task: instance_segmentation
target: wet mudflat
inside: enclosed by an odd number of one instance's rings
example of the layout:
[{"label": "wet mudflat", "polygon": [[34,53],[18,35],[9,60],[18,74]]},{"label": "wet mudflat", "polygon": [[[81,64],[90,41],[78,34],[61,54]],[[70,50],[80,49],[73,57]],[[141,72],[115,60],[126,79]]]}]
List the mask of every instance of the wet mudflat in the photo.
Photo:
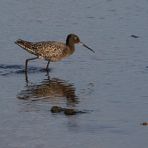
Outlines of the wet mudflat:
[{"label": "wet mudflat", "polygon": [[[68,147],[73,148],[88,148],[92,147],[113,148],[118,147],[123,148],[127,147],[132,148],[138,148],[140,147],[147,148],[148,142],[147,138],[148,134],[148,127],[141,124],[148,122],[148,43],[148,29],[147,25],[148,1],[146,0],[137,1],[133,0],[127,0],[123,1],[119,0],[104,0],[106,1],[96,0],[92,1],[86,0],[64,1],[66,0],[53,1],[41,0],[33,1],[3,0],[0,3],[0,14],[1,18],[0,25],[0,144],[2,148],[27,148],[46,148],[51,147],[60,148],[64,148]],[[48,76],[44,70],[47,62],[40,60],[29,62],[28,83],[25,82],[24,65],[25,59],[34,56],[29,54],[14,44],[14,41],[19,38],[32,41],[53,40],[64,41],[68,33],[74,33],[78,35],[82,41],[95,50],[95,54],[90,52],[83,47],[78,45],[76,47],[76,52],[70,57],[60,62],[50,64],[50,72]],[[69,108],[81,111],[87,111],[86,113],[67,116],[62,113],[55,114],[50,111],[53,106],[59,106],[63,108]]]}]

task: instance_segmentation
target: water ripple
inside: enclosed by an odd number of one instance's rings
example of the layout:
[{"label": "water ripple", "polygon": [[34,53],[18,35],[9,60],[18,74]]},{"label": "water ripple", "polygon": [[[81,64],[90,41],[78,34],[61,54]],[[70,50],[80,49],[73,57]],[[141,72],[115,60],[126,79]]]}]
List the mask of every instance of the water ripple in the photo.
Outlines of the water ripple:
[{"label": "water ripple", "polygon": [[[23,74],[26,72],[24,70],[24,66],[22,65],[14,65],[0,64],[0,76],[7,76],[15,74]],[[45,69],[39,67],[35,67],[33,66],[28,68],[28,73],[45,72]],[[50,70],[51,72],[51,69]]]}]

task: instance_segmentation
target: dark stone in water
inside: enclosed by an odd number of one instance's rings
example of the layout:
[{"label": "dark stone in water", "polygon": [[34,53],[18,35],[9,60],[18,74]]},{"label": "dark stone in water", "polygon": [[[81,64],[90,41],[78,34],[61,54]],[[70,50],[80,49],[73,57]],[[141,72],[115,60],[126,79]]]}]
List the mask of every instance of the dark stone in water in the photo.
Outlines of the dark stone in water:
[{"label": "dark stone in water", "polygon": [[58,113],[63,111],[63,108],[58,106],[54,106],[51,108],[51,112],[54,113]]},{"label": "dark stone in water", "polygon": [[64,112],[65,115],[74,115],[79,112],[75,111],[77,110],[71,109],[65,109]]},{"label": "dark stone in water", "polygon": [[52,114],[53,113],[57,113],[64,112],[65,115],[74,115],[80,113],[86,113],[86,111],[81,111],[69,108],[63,108],[59,106],[53,106],[51,109]]},{"label": "dark stone in water", "polygon": [[131,35],[131,37],[135,38],[139,38],[139,36],[135,35]]},{"label": "dark stone in water", "polygon": [[146,126],[148,126],[148,122],[145,122],[141,123],[141,125]]}]

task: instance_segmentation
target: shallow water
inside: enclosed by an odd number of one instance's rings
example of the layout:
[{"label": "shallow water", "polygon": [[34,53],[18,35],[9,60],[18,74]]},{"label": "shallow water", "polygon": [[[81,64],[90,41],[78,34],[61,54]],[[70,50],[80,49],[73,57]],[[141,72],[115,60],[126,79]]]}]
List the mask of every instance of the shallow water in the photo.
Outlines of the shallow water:
[{"label": "shallow water", "polygon": [[[139,1],[135,0],[103,0],[95,0],[91,1],[87,0],[79,0],[71,1],[59,0],[55,1],[39,0],[34,1],[2,0],[0,3],[0,13],[1,17],[0,26],[0,106],[0,144],[2,148],[27,148],[45,148],[50,147],[61,148],[65,148],[69,147],[74,148],[96,148],[100,147],[105,148],[113,148],[118,147],[123,148],[127,147],[132,148],[147,147],[148,143],[147,137],[148,133],[147,127],[139,124],[148,120],[148,49],[148,44],[147,40],[148,36],[147,26],[148,22],[147,16],[148,10],[148,0],[143,0]],[[39,60],[29,62],[28,84],[25,80],[24,67],[25,58],[33,57],[14,44],[15,39],[21,38],[32,41],[53,40],[65,41],[66,35],[72,32],[80,36],[81,40],[95,50],[95,54],[90,52],[83,47],[78,45],[76,47],[76,52],[70,57],[60,62],[50,64],[50,72],[48,76],[44,70],[47,62]],[[88,112],[85,114],[80,114],[72,116],[67,116],[62,113],[57,114],[53,114],[49,111],[53,105],[64,107],[72,108]],[[138,38],[133,37],[138,35]]]}]

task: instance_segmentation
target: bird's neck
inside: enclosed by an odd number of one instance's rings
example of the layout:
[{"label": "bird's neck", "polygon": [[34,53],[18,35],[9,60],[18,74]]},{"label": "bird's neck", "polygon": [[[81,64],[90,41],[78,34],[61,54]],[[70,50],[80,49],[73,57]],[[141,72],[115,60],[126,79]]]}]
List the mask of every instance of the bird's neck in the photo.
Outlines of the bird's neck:
[{"label": "bird's neck", "polygon": [[66,46],[68,46],[71,53],[72,55],[73,51],[74,53],[75,47],[74,43],[73,43],[68,40],[66,42]]},{"label": "bird's neck", "polygon": [[74,44],[73,46],[68,46],[69,53],[72,54],[73,54],[73,53],[75,50]]}]

